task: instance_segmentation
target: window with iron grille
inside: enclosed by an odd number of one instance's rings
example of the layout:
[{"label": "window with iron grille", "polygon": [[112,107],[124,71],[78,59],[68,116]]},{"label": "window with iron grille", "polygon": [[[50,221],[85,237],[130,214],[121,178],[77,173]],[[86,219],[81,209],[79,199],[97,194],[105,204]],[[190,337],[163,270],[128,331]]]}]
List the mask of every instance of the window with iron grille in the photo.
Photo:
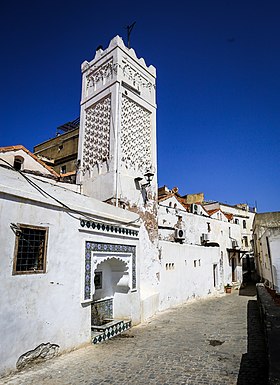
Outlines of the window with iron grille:
[{"label": "window with iron grille", "polygon": [[38,227],[23,225],[18,225],[18,229],[16,233],[15,257],[14,259],[13,274],[41,273],[44,273],[46,270],[46,257],[47,241],[48,229],[43,227]]}]

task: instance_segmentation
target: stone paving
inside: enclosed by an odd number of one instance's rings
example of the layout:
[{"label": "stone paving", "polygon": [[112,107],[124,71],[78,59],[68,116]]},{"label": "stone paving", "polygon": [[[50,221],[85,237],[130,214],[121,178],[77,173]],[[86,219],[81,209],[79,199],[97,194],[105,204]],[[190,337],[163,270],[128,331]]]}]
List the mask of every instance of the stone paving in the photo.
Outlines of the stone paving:
[{"label": "stone paving", "polygon": [[121,335],[98,345],[91,345],[34,366],[12,376],[0,379],[0,384],[11,385],[104,385],[148,384],[169,385],[177,384],[246,385],[250,384],[259,385],[267,385],[266,360],[263,337],[260,326],[256,297],[251,293],[241,292],[237,290],[230,294],[194,301],[158,314],[145,324],[135,327]]}]

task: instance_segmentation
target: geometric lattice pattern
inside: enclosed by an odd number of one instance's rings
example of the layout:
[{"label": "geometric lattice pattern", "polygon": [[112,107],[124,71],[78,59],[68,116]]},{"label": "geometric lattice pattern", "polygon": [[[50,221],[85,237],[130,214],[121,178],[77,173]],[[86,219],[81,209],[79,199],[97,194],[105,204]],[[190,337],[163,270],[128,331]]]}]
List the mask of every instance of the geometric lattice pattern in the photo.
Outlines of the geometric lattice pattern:
[{"label": "geometric lattice pattern", "polygon": [[129,169],[145,171],[151,167],[151,113],[124,95],[122,95],[121,122],[121,162]]},{"label": "geometric lattice pattern", "polygon": [[101,162],[105,161],[109,159],[110,131],[111,98],[108,95],[107,97],[87,109],[86,108],[85,125],[84,147],[83,162],[84,169],[92,169],[93,165],[97,162]]},{"label": "geometric lattice pattern", "polygon": [[85,246],[85,274],[84,285],[85,283],[84,290],[84,300],[91,300],[91,258],[92,252],[96,251],[99,252],[103,252],[109,255],[112,253],[128,253],[132,255],[132,290],[136,290],[136,246],[115,244],[105,243],[101,243],[86,241]]},{"label": "geometric lattice pattern", "polygon": [[92,342],[93,344],[97,344],[104,341],[109,339],[131,328],[131,321],[113,321],[108,323],[102,328],[98,328],[92,327],[93,332],[92,333]]}]

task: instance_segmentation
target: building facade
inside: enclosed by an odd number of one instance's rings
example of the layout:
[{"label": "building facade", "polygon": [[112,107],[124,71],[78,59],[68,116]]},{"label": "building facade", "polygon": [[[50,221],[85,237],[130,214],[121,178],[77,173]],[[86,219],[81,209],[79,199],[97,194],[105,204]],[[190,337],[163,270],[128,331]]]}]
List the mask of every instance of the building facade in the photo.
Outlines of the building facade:
[{"label": "building facade", "polygon": [[280,258],[279,254],[280,246],[280,212],[270,212],[264,213],[256,214],[253,224],[254,240],[254,252],[258,275],[262,281],[266,282],[267,285],[278,293],[280,292]]},{"label": "building facade", "polygon": [[107,49],[97,51],[93,60],[82,63],[82,90],[80,124],[56,137],[35,147],[35,155],[18,145],[0,149],[0,202],[1,224],[0,238],[3,254],[0,263],[2,295],[0,299],[3,316],[0,321],[1,345],[0,373],[23,367],[38,358],[49,358],[58,353],[76,348],[86,343],[99,342],[147,319],[159,311],[195,298],[221,293],[225,284],[235,282],[238,286],[243,280],[242,257],[250,252],[251,225],[254,214],[241,207],[226,206],[219,203],[203,204],[204,194],[191,194],[181,197],[176,189],[160,188],[158,197],[157,174],[155,68],[136,56],[134,50],[126,47],[118,35],[110,43]]}]

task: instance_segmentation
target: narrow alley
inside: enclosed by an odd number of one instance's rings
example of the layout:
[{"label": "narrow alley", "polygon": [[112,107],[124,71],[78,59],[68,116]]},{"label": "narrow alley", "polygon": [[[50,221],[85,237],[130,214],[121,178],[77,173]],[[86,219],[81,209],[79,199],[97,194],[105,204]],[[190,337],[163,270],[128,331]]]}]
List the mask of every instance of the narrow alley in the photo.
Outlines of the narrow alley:
[{"label": "narrow alley", "polygon": [[230,294],[190,302],[184,305],[158,314],[148,322],[136,327],[121,335],[98,345],[91,345],[37,365],[9,377],[0,379],[0,384],[11,385],[90,385],[113,384],[121,385],[128,384],[158,384],[162,385],[181,384],[242,385],[246,384],[263,385],[267,384],[265,347],[261,329],[255,291],[250,287],[240,291],[236,290]]}]

